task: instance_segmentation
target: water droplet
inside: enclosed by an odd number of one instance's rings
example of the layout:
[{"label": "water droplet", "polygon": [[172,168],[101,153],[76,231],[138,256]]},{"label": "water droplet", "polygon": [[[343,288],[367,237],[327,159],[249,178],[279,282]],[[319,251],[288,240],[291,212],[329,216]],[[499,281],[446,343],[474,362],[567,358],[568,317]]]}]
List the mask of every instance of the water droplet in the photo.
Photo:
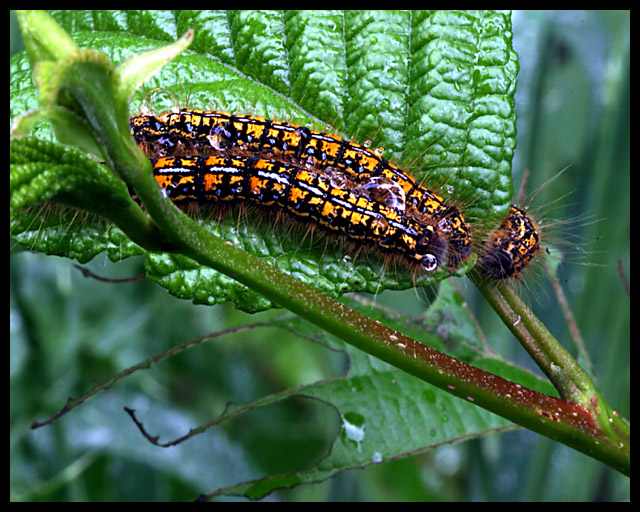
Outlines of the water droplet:
[{"label": "water droplet", "polygon": [[310,157],[303,161],[302,164],[303,165],[305,169],[312,169],[315,167],[316,163],[312,156],[310,156]]},{"label": "water droplet", "polygon": [[434,255],[427,253],[429,254],[425,254],[424,258],[425,262],[423,263],[423,267],[425,271],[430,272],[436,269],[438,265],[438,263],[437,259]]},{"label": "water droplet", "polygon": [[439,221],[438,226],[441,231],[445,233],[448,233],[452,231],[452,228],[450,223],[448,219],[447,220],[446,218]]},{"label": "water droplet", "polygon": [[217,134],[212,132],[206,137],[209,144],[214,150],[221,150],[225,148],[225,144],[223,143],[221,137]]},{"label": "water droplet", "polygon": [[[348,440],[356,444],[358,451],[361,451],[361,444],[365,436],[365,430],[364,419],[361,415],[353,413],[347,413],[342,417],[344,433],[347,439]],[[348,415],[353,421],[357,421],[360,425],[353,423],[347,419]]]},{"label": "water droplet", "polygon": [[345,174],[329,166],[324,169],[323,172],[328,179],[332,187],[337,188],[344,188],[347,183],[347,178]]},{"label": "water droplet", "polygon": [[401,185],[383,176],[373,176],[368,181],[357,186],[356,191],[362,195],[373,201],[381,202],[390,208],[404,212],[406,205],[406,195]]}]

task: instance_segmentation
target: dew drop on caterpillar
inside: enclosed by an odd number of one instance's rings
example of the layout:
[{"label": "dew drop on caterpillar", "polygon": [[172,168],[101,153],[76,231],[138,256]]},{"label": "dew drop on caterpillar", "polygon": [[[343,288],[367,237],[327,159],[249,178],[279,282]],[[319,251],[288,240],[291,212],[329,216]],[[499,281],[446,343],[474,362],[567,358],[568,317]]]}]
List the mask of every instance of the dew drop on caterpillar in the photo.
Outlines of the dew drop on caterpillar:
[{"label": "dew drop on caterpillar", "polygon": [[404,256],[408,263],[430,272],[444,264],[447,258],[448,242],[435,221],[423,215],[421,223],[401,210],[392,208],[383,202],[372,200],[349,189],[333,186],[332,179],[320,170],[297,167],[274,160],[229,155],[225,156],[205,156],[165,157],[152,161],[154,176],[168,197],[178,205],[199,204],[229,204],[248,201],[261,207],[286,211],[297,219],[312,221],[329,233],[342,235],[352,242],[375,245],[384,252]]},{"label": "dew drop on caterpillar", "polygon": [[415,179],[384,159],[378,152],[331,135],[313,131],[307,127],[275,122],[258,116],[237,116],[220,112],[183,109],[158,116],[142,115],[132,117],[130,121],[131,131],[142,150],[150,157],[158,156],[231,155],[267,158],[303,168],[321,170],[332,175],[331,183],[339,188],[348,186],[340,181],[347,180],[371,200],[383,202],[405,212],[405,218],[421,221],[425,218],[437,220],[439,230],[445,235],[448,245],[448,266],[452,271],[470,256],[472,248],[471,230],[457,207],[447,203],[436,193],[416,183]]}]

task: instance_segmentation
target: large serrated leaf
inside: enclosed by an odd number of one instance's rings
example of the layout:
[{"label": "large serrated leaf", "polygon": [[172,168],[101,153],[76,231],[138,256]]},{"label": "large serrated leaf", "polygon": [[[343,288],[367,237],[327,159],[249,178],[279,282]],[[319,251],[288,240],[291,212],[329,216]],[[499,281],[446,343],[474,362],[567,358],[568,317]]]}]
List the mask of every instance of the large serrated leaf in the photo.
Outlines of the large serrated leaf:
[{"label": "large serrated leaf", "polygon": [[[117,63],[135,53],[174,40],[192,26],[197,28],[192,50],[180,56],[144,85],[131,106],[134,114],[146,100],[158,111],[174,107],[174,99],[189,106],[263,115],[306,125],[385,148],[385,156],[399,163],[407,162],[418,179],[440,185],[439,192],[464,208],[466,215],[480,223],[497,222],[509,205],[512,190],[510,174],[515,135],[514,93],[518,62],[511,47],[510,14],[490,12],[291,12],[183,12],[71,13],[62,11],[53,13],[80,46],[100,49]],[[335,297],[347,291],[396,289],[435,282],[447,276],[445,271],[418,278],[396,267],[385,270],[380,260],[359,254],[355,260],[346,256],[349,248],[316,240],[310,245],[303,226],[297,238],[290,240],[288,227],[257,223],[249,218],[250,226],[231,242],[270,260],[280,268]],[[182,271],[179,264],[166,276],[154,270],[151,275],[176,295],[201,303],[217,303],[248,294],[230,280],[215,278],[214,282],[226,282],[215,295],[199,286],[211,281],[175,274]],[[35,92],[29,78],[24,55],[12,58],[11,116],[16,116],[34,105]],[[212,231],[231,233],[248,220],[231,213],[224,221],[206,220]],[[51,138],[46,125],[37,125],[33,132],[38,137]],[[242,307],[249,310],[263,309],[267,304],[260,300],[252,305],[240,301]],[[158,88],[173,92],[173,97],[150,92]],[[77,226],[70,225],[66,237],[73,237]],[[149,269],[166,268],[155,264],[150,256]]]}]

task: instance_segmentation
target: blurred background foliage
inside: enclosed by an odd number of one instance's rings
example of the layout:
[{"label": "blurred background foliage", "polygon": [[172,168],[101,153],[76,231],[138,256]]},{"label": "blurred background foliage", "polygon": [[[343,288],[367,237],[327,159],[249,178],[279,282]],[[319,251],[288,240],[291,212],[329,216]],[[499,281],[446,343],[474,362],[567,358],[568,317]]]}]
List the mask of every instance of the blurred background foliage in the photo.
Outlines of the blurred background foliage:
[{"label": "blurred background foliage", "polygon": [[[222,411],[227,402],[241,403],[284,389],[343,374],[348,363],[343,355],[278,330],[260,329],[245,331],[179,354],[145,372],[139,372],[51,426],[31,432],[30,421],[41,420],[58,410],[69,396],[77,397],[113,374],[185,340],[231,326],[259,321],[275,314],[245,315],[226,305],[209,308],[174,299],[153,283],[143,280],[119,285],[84,278],[70,260],[23,252],[10,255],[10,487],[12,501],[125,500],[185,500],[210,489],[225,474],[244,480],[307,467],[327,451],[341,424],[333,409],[313,400],[295,399],[255,411],[213,429],[178,448],[162,449],[148,445],[122,411],[123,404],[138,410],[163,439],[173,438]],[[623,11],[517,11],[513,13],[514,46],[521,60],[517,94],[518,136],[513,175],[518,189],[528,169],[527,192],[541,188],[534,201],[554,218],[576,219],[569,232],[576,243],[559,273],[588,349],[596,380],[608,402],[627,418],[630,412],[630,309],[617,262],[629,279],[630,201],[630,77],[630,13]],[[629,480],[596,461],[528,431],[520,430],[454,445],[340,474],[325,482],[273,493],[266,500],[298,501],[523,500],[615,501],[629,499]],[[459,279],[455,282],[471,305],[491,346],[510,360],[531,368],[529,359],[487,305],[479,301],[472,288]],[[576,349],[546,279],[539,274],[528,276],[524,292],[544,323],[575,355]],[[94,273],[114,278],[143,274],[143,262],[132,258],[116,265],[99,256],[87,265]],[[421,314],[426,306],[410,291],[378,294],[376,302],[410,314]],[[10,21],[12,54],[23,49],[13,14]],[[203,457],[213,445],[224,460],[211,461]],[[568,170],[548,187],[542,184],[569,165]]]}]

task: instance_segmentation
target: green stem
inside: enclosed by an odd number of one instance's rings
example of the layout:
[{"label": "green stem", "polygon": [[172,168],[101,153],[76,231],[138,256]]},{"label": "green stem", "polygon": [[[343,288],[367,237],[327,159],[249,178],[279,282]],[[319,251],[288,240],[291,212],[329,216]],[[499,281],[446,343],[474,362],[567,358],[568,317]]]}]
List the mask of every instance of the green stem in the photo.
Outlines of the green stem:
[{"label": "green stem", "polygon": [[583,406],[591,411],[600,428],[612,443],[617,443],[618,447],[629,454],[630,444],[630,427],[607,403],[587,373],[535,315],[519,296],[514,288],[504,283],[487,280],[478,273],[472,272],[469,276],[472,281],[498,314],[506,325],[554,385],[564,399]]},{"label": "green stem", "polygon": [[505,283],[485,279],[478,273],[474,272],[469,277],[490,304],[496,311],[506,325],[542,370],[549,378],[564,399],[584,404],[588,404],[588,399],[596,390],[588,375],[535,315],[519,296],[513,287]]}]

